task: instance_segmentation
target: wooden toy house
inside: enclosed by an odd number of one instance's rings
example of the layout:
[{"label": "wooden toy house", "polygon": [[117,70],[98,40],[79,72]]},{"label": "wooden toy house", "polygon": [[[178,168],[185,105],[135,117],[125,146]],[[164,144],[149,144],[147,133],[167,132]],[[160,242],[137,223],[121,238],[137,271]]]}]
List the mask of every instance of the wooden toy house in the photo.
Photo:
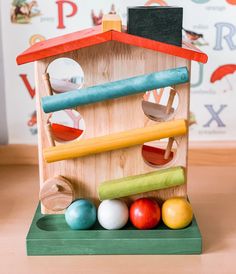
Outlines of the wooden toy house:
[{"label": "wooden toy house", "polygon": [[[181,167],[184,172],[185,182],[167,188],[154,190],[143,193],[134,193],[123,198],[128,202],[139,197],[147,196],[156,197],[160,202],[175,196],[187,196],[188,123],[189,119],[190,82],[191,60],[204,63],[208,60],[206,55],[191,45],[185,43],[180,47],[114,30],[103,31],[99,26],[37,43],[17,57],[17,64],[35,62],[36,99],[38,130],[41,212],[37,211],[33,224],[41,228],[45,225],[45,235],[53,235],[53,225],[47,224],[43,214],[52,214],[56,220],[60,220],[60,215],[72,201],[78,198],[89,198],[99,205],[98,187],[104,182],[125,177],[138,175],[176,167]],[[79,63],[84,72],[84,83],[82,88],[75,91],[69,91],[62,94],[54,94],[47,69],[51,62],[59,58],[70,58]],[[85,122],[85,130],[78,140],[61,144],[54,137],[48,120],[51,113],[60,109],[75,108],[82,116]],[[166,106],[144,101],[144,94],[151,89],[144,89],[133,91],[128,82],[135,86],[138,81],[154,81],[148,76],[164,80],[153,85],[154,88],[163,88],[167,86],[172,86],[168,102]],[[39,231],[28,240],[28,253],[33,255],[38,254],[65,254],[49,247],[47,252],[35,247],[32,238],[39,236]],[[155,157],[155,152],[159,152],[162,158],[168,159],[172,153],[172,159],[158,166],[145,160],[143,154],[149,152],[143,150],[143,144],[147,147],[152,147],[148,157]],[[67,254],[105,254],[110,251],[93,250],[87,251],[75,251],[75,247],[71,247],[71,251],[67,250]],[[189,253],[186,248],[180,251],[162,250],[139,251],[145,253]],[[166,149],[154,148],[158,145],[155,141],[164,138],[170,138]],[[96,89],[103,94],[104,88],[108,88],[104,100],[96,97]],[[77,104],[76,97],[80,90],[84,94],[81,103]],[[178,105],[175,110],[172,106],[174,96],[178,96]],[[115,239],[123,236],[128,231],[118,231]],[[116,96],[113,91],[118,91],[120,85],[123,93]],[[109,252],[117,254],[126,254],[118,249]],[[89,103],[85,103],[87,90],[90,94]],[[176,142],[176,150],[171,152],[172,143]],[[199,252],[200,245],[195,250],[190,248],[189,252]],[[49,240],[50,236],[44,236],[48,239],[47,246],[54,245]],[[115,83],[114,89],[110,86],[106,87],[107,83]],[[92,233],[92,231],[82,233]]]}]

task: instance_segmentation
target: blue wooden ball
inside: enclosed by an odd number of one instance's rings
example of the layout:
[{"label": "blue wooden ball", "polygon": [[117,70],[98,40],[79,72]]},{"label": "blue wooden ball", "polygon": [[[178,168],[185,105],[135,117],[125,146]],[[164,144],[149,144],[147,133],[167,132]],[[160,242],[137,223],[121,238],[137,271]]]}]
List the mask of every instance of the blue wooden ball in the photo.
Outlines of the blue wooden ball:
[{"label": "blue wooden ball", "polygon": [[92,227],[96,221],[96,208],[94,204],[89,200],[85,199],[80,199],[75,201],[74,201],[67,209],[65,213],[65,219],[70,228],[74,230],[81,230],[88,229]]}]

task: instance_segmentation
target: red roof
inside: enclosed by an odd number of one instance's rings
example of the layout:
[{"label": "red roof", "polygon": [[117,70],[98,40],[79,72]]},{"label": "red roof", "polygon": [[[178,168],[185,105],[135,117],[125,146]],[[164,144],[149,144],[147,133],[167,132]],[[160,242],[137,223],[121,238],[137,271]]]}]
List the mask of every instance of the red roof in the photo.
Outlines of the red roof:
[{"label": "red roof", "polygon": [[182,47],[179,47],[172,45],[156,41],[133,35],[124,32],[120,32],[112,30],[106,32],[102,32],[101,26],[91,28],[58,37],[39,42],[35,44],[18,56],[16,60],[18,65],[27,63],[72,51],[102,43],[109,41],[115,41],[156,51],[184,58],[190,60],[197,61],[202,63],[206,63],[208,58],[207,55],[202,52],[189,43],[183,41]]}]

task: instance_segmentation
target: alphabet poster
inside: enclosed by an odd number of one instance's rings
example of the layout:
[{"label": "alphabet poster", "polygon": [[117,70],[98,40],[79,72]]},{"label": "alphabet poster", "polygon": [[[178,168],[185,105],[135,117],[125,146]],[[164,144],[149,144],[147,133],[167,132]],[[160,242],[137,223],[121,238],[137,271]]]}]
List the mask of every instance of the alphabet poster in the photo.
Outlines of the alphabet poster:
[{"label": "alphabet poster", "polygon": [[[117,12],[122,18],[123,24],[126,24],[127,14],[127,6],[148,5],[169,5],[182,6],[184,10],[183,37],[209,55],[209,62],[205,65],[192,61],[191,116],[190,139],[195,141],[214,140],[236,140],[235,112],[236,98],[236,23],[235,19],[236,9],[236,0],[117,0],[101,0],[97,1],[75,0],[1,0],[2,36],[4,64],[7,119],[10,143],[37,143],[37,122],[35,110],[35,97],[34,68],[33,63],[17,67],[15,59],[17,55],[35,43],[53,37],[80,30],[95,25],[101,24],[102,15],[111,12]],[[160,101],[163,91],[160,90],[148,95],[152,100]]]}]

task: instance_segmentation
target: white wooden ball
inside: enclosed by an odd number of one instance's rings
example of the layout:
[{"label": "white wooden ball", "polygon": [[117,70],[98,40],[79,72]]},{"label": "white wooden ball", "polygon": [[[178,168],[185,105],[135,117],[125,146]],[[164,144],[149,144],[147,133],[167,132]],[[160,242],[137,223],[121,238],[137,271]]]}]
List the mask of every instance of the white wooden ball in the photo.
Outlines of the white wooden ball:
[{"label": "white wooden ball", "polygon": [[119,229],[125,226],[128,220],[129,216],[129,211],[127,206],[126,203],[120,200],[116,199],[112,200],[105,200],[99,205],[98,210],[98,220],[101,226],[106,229],[110,230]]}]

